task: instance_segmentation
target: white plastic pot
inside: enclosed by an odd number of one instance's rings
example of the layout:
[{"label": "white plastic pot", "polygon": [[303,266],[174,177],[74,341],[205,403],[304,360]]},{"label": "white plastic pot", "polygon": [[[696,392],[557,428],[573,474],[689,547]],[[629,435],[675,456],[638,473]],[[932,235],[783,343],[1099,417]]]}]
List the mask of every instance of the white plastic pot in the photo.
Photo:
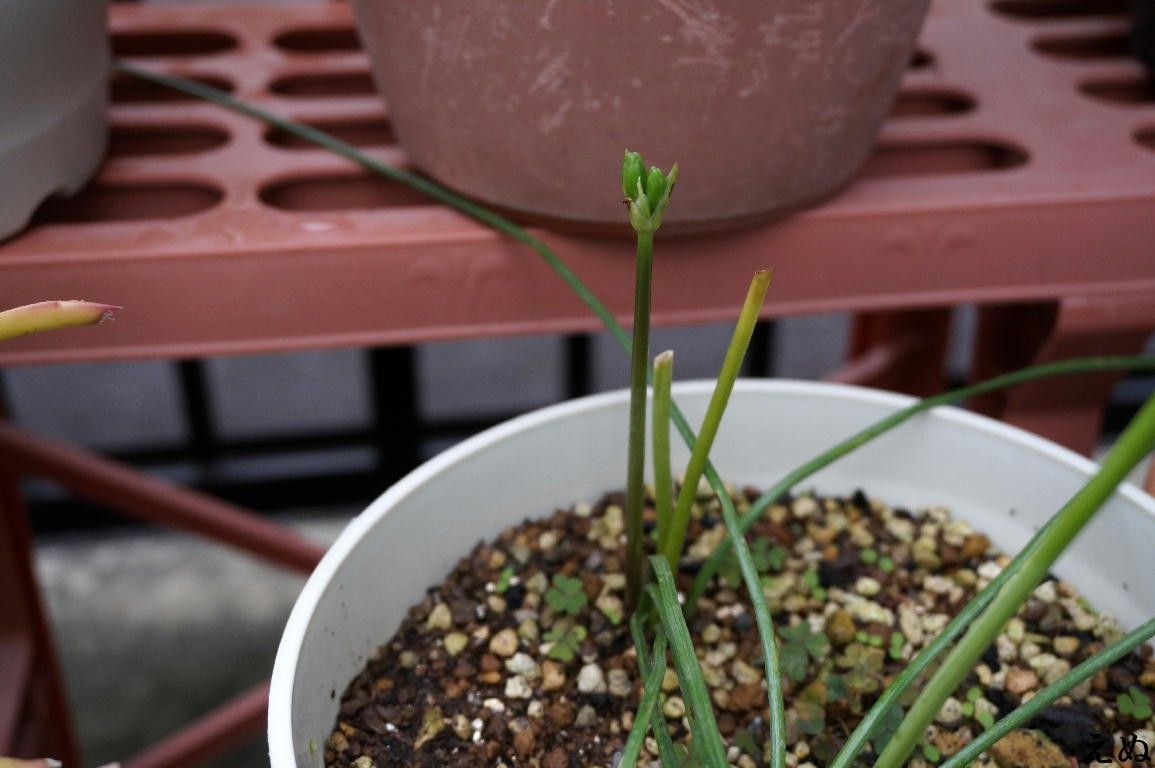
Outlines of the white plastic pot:
[{"label": "white plastic pot", "polygon": [[[482,433],[427,462],[381,496],[346,528],[308,581],[291,614],[275,662],[268,716],[272,768],[321,766],[323,745],[334,723],[343,690],[371,654],[395,632],[407,610],[481,539],[491,539],[503,528],[624,486],[628,396],[624,391],[584,398],[534,412]],[[1005,551],[1018,551],[1030,534],[1068,499],[1094,470],[1093,463],[1059,446],[1003,424],[953,408],[941,408],[909,422],[815,476],[808,484],[823,493],[848,494],[858,488],[895,506],[945,505],[988,535]],[[727,480],[764,486],[840,439],[911,402],[907,397],[854,387],[792,381],[750,381],[738,383],[711,457]],[[1134,626],[1155,612],[1155,583],[1151,578],[1151,542],[1155,540],[1155,500],[1131,486],[1123,486],[1054,568],[1057,574],[1074,582],[1096,607],[1113,612],[1126,626]],[[676,386],[675,397],[695,425],[701,420],[713,383],[693,382]]]},{"label": "white plastic pot", "polygon": [[0,5],[0,241],[25,226],[37,206],[51,194],[76,192],[99,166],[107,142],[106,109],[110,60],[104,0],[5,0]]}]

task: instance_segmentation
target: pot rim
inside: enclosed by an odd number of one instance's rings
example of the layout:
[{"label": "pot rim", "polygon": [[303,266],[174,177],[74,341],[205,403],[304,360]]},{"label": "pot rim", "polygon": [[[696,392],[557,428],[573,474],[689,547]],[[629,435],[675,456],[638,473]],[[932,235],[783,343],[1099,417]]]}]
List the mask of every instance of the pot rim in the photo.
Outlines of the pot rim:
[{"label": "pot rim", "polygon": [[[268,716],[268,733],[271,765],[277,766],[297,765],[292,733],[292,695],[302,640],[322,595],[347,555],[373,526],[399,502],[449,466],[515,434],[563,418],[567,418],[628,400],[629,390],[623,389],[574,399],[534,410],[495,426],[461,442],[420,465],[385,491],[345,527],[308,579],[294,605],[279,644],[271,677]],[[1095,462],[1049,440],[991,418],[948,405],[931,409],[931,416],[968,429],[984,432],[1068,467],[1087,477],[1099,467]],[[749,392],[814,395],[893,407],[895,411],[917,401],[916,397],[851,385],[799,380],[746,380],[736,382],[736,391]],[[1155,518],[1155,500],[1131,483],[1121,483],[1117,493]],[[674,395],[709,394],[714,388],[714,380],[693,380],[674,384]]]}]

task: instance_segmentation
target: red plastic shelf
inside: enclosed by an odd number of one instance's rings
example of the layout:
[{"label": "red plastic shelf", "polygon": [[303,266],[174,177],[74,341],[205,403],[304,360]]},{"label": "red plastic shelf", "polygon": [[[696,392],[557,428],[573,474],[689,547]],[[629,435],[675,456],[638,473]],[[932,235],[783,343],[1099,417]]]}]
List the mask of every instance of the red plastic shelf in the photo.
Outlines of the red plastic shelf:
[{"label": "red plastic shelf", "polygon": [[[1155,295],[1155,89],[1126,52],[1125,2],[1003,0],[990,4],[937,0],[877,151],[857,180],[829,203],[775,223],[723,235],[663,239],[655,277],[655,320],[664,324],[731,318],[752,270],[769,264],[777,269],[768,314],[931,306],[959,303]],[[110,157],[95,183],[74,200],[50,202],[26,233],[0,246],[0,305],[78,296],[127,306],[115,325],[23,339],[0,348],[0,364],[218,354],[310,347],[410,342],[453,337],[594,329],[595,321],[533,253],[405,190],[366,175],[345,161],[268,131],[263,125],[143,83],[118,78],[112,85]],[[282,114],[326,128],[391,162],[405,164],[356,42],[347,5],[114,6],[110,18],[115,50],[140,65],[204,80]],[[632,246],[624,240],[542,233],[598,294],[624,315],[631,302]]]}]

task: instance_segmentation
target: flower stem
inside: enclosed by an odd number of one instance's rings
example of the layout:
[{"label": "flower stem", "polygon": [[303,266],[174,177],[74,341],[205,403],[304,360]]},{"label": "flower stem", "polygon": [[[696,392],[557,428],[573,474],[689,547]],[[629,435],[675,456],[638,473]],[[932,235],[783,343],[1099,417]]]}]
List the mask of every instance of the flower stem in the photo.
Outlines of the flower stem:
[{"label": "flower stem", "polygon": [[924,688],[875,764],[880,768],[897,768],[904,763],[945,701],[973,668],[977,660],[1044,577],[1053,563],[1136,465],[1155,448],[1155,396],[1151,396],[1107,454],[1099,470],[1057,514],[1037,549],[1005,584],[991,603],[975,621]]},{"label": "flower stem", "polygon": [[699,480],[706,466],[709,454],[742,364],[773,272],[765,269],[756,272],[752,279],[727,351],[710,401],[686,469],[666,538],[659,541],[659,547],[672,570],[676,570],[681,554],[690,517],[691,508],[697,493]]},{"label": "flower stem", "polygon": [[653,249],[653,233],[649,231],[637,231],[637,246],[633,334],[631,353],[631,377],[625,510],[627,543],[626,570],[627,585],[626,602],[631,609],[636,607],[642,588],[644,573],[644,545],[643,516],[645,497],[644,476],[645,454],[645,426],[649,364],[648,342],[649,338]]},{"label": "flower stem", "polygon": [[653,369],[653,396],[652,429],[654,479],[654,492],[658,542],[662,541],[670,524],[673,504],[672,499],[673,488],[670,453],[670,411],[674,353],[668,350],[655,357]]}]

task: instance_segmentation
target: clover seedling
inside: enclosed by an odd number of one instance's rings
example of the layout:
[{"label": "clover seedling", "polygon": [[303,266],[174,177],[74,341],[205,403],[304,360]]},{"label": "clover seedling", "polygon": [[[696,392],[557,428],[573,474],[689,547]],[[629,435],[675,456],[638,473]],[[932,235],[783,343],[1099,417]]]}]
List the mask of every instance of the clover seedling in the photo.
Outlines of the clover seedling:
[{"label": "clover seedling", "polygon": [[494,591],[500,594],[506,592],[511,585],[515,572],[512,566],[506,566],[500,574],[499,578],[494,587]]},{"label": "clover seedling", "polygon": [[780,663],[782,671],[794,681],[799,682],[806,677],[810,659],[818,660],[826,655],[830,647],[829,640],[823,632],[813,633],[808,623],[803,622],[797,625],[783,628],[779,632],[786,642],[780,647]]},{"label": "clover seedling", "polygon": [[810,735],[816,735],[822,733],[825,728],[825,706],[828,696],[828,692],[824,683],[820,681],[815,681],[802,690],[794,706],[797,727],[800,732]]},{"label": "clover seedling", "polygon": [[1116,704],[1120,712],[1140,720],[1145,720],[1151,717],[1153,712],[1150,700],[1142,690],[1133,685],[1129,687],[1128,692],[1120,694],[1116,699]]},{"label": "clover seedling", "polygon": [[546,656],[564,662],[572,661],[579,654],[581,642],[588,636],[587,630],[581,625],[566,626],[559,624],[552,628],[543,636],[543,640],[552,644]]},{"label": "clover seedling", "polygon": [[[766,538],[760,538],[753,541],[750,546],[751,554],[757,572],[764,576],[772,571],[776,572],[781,570],[787,558],[787,551]],[[719,571],[719,576],[726,585],[733,588],[741,585],[741,576],[737,556],[734,550],[730,549],[724,562]]]},{"label": "clover seedling", "polygon": [[576,616],[587,603],[587,597],[583,588],[583,583],[580,578],[566,576],[562,574],[554,574],[552,581],[552,586],[545,592],[545,598],[550,607],[556,612]]}]

